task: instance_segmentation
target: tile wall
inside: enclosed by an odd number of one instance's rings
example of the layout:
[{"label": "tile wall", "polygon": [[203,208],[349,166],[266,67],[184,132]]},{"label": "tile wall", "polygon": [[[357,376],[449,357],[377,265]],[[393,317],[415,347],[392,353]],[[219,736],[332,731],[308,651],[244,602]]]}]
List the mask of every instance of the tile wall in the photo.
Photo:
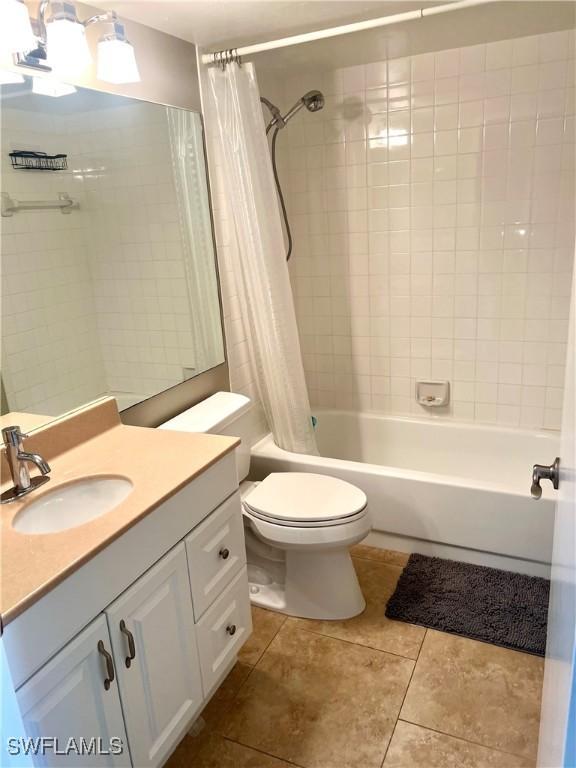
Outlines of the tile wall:
[{"label": "tile wall", "polygon": [[[571,273],[574,256],[574,33],[558,32],[437,52],[325,72],[309,72],[283,82],[282,102],[288,106],[308,89],[321,87],[327,98],[323,112],[298,115],[280,137],[281,167],[295,242],[291,271],[311,400],[319,406],[441,417],[529,428],[559,428],[561,412]],[[415,381],[428,378],[451,381],[453,399],[447,409],[424,409],[414,401]]]}]

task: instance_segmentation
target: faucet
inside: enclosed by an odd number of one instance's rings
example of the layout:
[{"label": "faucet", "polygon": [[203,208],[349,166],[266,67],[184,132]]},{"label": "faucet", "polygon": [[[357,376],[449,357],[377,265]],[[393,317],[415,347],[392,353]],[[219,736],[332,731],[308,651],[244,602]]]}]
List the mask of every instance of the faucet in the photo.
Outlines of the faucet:
[{"label": "faucet", "polygon": [[[48,475],[51,470],[49,465],[39,454],[23,451],[23,440],[28,436],[22,433],[19,426],[11,426],[2,429],[6,456],[10,470],[13,483],[13,487],[0,496],[0,503],[8,503],[22,497],[49,480]],[[40,471],[41,475],[30,478],[27,463],[34,463]]]}]

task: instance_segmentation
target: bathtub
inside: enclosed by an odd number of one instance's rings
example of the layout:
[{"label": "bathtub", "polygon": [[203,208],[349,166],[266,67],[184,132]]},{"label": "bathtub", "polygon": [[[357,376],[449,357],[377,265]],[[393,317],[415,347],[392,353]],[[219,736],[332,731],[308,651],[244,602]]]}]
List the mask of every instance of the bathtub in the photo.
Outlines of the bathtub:
[{"label": "bathtub", "polygon": [[347,480],[363,489],[367,495],[374,528],[366,543],[407,552],[414,551],[548,577],[551,556],[554,516],[554,491],[549,483],[544,483],[542,499],[536,503],[530,496],[531,470],[534,463],[550,464],[558,454],[559,436],[556,432],[531,431],[331,410],[316,410],[319,457],[286,452],[276,446],[269,434],[252,447],[251,476],[258,480],[274,471],[299,471],[325,473]]}]

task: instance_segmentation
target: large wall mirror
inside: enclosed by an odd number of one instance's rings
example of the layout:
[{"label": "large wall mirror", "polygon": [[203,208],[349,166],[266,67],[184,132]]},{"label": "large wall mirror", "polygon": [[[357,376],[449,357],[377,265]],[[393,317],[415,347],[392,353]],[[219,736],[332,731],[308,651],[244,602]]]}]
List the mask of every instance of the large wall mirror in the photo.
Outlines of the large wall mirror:
[{"label": "large wall mirror", "polygon": [[1,86],[1,152],[2,174],[1,261],[2,283],[2,413],[28,413],[39,424],[103,396],[114,395],[121,411],[223,363],[224,345],[200,114],[85,89],[62,88],[42,93],[37,78],[25,78],[23,82]]}]

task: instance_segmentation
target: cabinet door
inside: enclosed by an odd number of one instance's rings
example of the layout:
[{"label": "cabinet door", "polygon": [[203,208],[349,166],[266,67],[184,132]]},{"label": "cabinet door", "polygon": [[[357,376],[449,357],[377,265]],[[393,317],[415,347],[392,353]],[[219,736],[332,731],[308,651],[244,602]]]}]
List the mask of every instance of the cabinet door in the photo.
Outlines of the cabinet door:
[{"label": "cabinet door", "polygon": [[180,543],[139,579],[110,606],[106,611],[118,677],[118,682],[133,763],[140,768],[160,765],[179,740],[202,704],[203,699],[186,557],[184,544]]},{"label": "cabinet door", "polygon": [[[61,768],[69,766],[131,766],[130,757],[116,680],[114,679],[109,635],[105,617],[101,615],[67,645],[18,690],[17,697],[27,736],[34,740],[33,745],[39,753],[33,757],[34,765]],[[78,754],[79,750],[97,754]],[[56,754],[63,751],[68,754]]]}]

